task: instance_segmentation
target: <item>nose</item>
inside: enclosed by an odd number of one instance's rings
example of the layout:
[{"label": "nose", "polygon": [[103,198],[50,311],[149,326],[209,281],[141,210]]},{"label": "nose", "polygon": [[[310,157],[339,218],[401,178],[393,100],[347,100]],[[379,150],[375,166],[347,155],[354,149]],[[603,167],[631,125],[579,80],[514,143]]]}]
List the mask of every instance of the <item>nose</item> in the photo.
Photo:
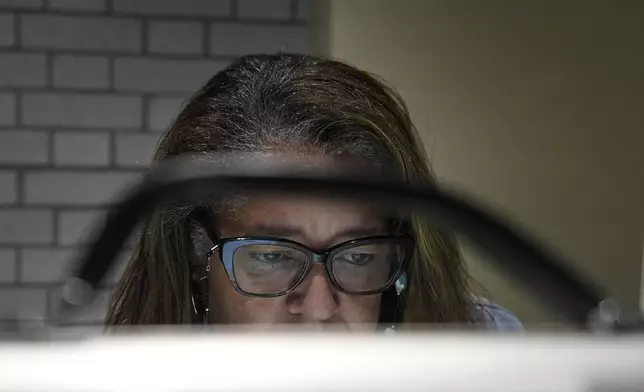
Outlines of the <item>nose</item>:
[{"label": "nose", "polygon": [[288,309],[291,314],[299,316],[302,322],[307,323],[313,323],[330,322],[337,312],[339,308],[337,292],[333,286],[328,280],[324,267],[318,264],[313,267],[303,282],[299,285],[297,289],[290,293],[287,298],[287,303]]}]

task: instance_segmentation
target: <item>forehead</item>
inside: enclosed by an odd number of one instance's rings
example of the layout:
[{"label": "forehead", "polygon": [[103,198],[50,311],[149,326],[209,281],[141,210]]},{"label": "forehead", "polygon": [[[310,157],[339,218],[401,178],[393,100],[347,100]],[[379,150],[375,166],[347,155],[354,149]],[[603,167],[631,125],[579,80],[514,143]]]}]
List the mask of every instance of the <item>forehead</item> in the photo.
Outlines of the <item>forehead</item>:
[{"label": "forehead", "polygon": [[[241,203],[237,201],[232,208],[227,208],[221,213],[218,225],[222,236],[270,236],[288,238],[313,246],[326,246],[349,239],[378,234],[383,234],[384,224],[377,210],[362,203],[352,202],[320,197],[311,197],[248,195]],[[273,165],[292,165],[299,168],[310,167],[332,172],[354,170],[363,166],[360,161],[347,156],[332,156],[321,154],[286,152],[277,152],[273,151],[255,155],[253,163],[264,165],[269,168]]]},{"label": "forehead", "polygon": [[249,197],[246,202],[234,211],[229,211],[223,214],[219,223],[220,230],[224,236],[270,236],[288,238],[313,246],[329,246],[350,239],[380,234],[384,234],[385,223],[376,210],[366,205],[353,202],[344,202],[320,198],[284,197]]}]

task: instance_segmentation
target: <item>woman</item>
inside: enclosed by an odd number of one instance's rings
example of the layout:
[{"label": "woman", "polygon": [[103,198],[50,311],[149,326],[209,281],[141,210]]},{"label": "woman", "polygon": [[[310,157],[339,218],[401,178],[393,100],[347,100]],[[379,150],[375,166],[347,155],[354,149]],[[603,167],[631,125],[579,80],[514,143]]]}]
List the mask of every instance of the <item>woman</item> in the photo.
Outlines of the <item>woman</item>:
[{"label": "woman", "polygon": [[[464,266],[453,237],[431,229],[419,219],[388,221],[366,206],[298,198],[251,197],[240,204],[214,202],[191,206],[168,206],[158,209],[147,221],[133,257],[116,291],[106,321],[107,325],[214,323],[304,323],[319,327],[340,325],[349,328],[369,328],[398,320],[397,325],[408,323],[489,323],[519,327],[515,319],[501,308],[476,300],[469,291]],[[392,169],[407,182],[416,177],[431,182],[432,174],[406,108],[399,96],[375,77],[343,63],[308,56],[285,54],[244,56],[214,76],[188,103],[164,136],[153,159],[156,164],[186,153],[258,153],[268,162],[285,162],[341,170],[359,165],[375,169]]]}]

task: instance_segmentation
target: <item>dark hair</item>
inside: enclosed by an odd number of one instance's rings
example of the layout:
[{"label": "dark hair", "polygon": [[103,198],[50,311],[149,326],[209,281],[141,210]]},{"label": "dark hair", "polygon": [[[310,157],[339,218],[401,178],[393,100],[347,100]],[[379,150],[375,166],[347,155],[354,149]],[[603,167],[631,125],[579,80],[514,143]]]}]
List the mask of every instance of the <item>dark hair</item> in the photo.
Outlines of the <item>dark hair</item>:
[{"label": "dark hair", "polygon": [[[393,167],[406,181],[415,178],[433,180],[428,161],[404,103],[396,92],[374,76],[344,63],[306,55],[282,53],[273,55],[255,55],[242,57],[215,75],[191,98],[162,138],[154,158],[155,164],[188,153],[282,150],[331,154],[347,154],[363,158],[378,165]],[[190,208],[166,206],[153,213],[145,223],[133,256],[115,292],[106,321],[108,325],[133,324],[180,324],[193,322],[193,307],[191,301],[191,257],[204,256],[205,250],[198,240],[201,236],[189,217]],[[416,251],[408,272],[409,286],[405,295],[404,322],[467,322],[473,319],[472,305],[463,264],[456,242],[451,236],[433,229],[416,217],[405,223],[406,231],[416,239]]]}]

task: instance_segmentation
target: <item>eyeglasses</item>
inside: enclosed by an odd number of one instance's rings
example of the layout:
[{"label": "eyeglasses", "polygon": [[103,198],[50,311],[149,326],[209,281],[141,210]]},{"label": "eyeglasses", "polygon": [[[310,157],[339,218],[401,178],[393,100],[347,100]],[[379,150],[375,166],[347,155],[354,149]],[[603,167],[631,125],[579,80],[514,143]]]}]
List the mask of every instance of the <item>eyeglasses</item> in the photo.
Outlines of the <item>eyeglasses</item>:
[{"label": "eyeglasses", "polygon": [[408,237],[379,236],[352,240],[337,245],[321,253],[315,251],[297,242],[285,239],[266,237],[247,237],[222,239],[208,252],[209,261],[215,252],[219,252],[220,259],[234,288],[241,294],[258,297],[275,297],[287,294],[298,286],[316,263],[324,264],[329,281],[341,292],[354,295],[367,295],[381,293],[392,285],[408,265],[413,253],[414,241]]}]

